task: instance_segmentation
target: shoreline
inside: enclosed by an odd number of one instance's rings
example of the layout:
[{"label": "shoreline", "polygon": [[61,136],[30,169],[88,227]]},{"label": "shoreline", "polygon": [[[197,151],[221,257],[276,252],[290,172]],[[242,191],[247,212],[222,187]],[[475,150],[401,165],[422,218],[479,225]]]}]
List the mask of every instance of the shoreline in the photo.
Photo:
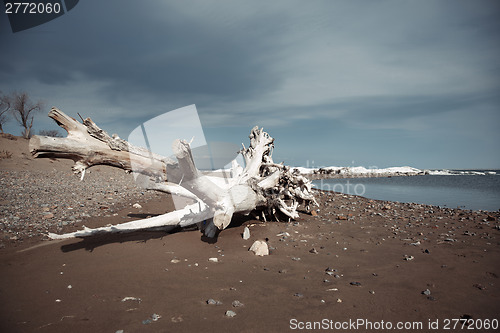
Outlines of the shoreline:
[{"label": "shoreline", "polygon": [[[241,216],[211,244],[201,241],[201,232],[193,229],[169,233],[144,231],[127,234],[107,235],[60,241],[41,241],[29,248],[23,245],[0,250],[0,287],[3,302],[0,306],[3,317],[0,329],[11,332],[51,332],[118,331],[163,331],[190,332],[209,327],[213,330],[287,332],[292,318],[305,322],[329,318],[341,321],[359,318],[375,321],[393,322],[408,321],[425,323],[450,318],[499,319],[497,310],[500,305],[500,272],[498,265],[500,258],[500,213],[492,214],[416,204],[391,202],[332,192],[317,191],[318,207],[313,215],[302,210],[299,220],[288,222],[265,222]],[[91,227],[117,223],[130,213],[122,209],[114,216],[88,218],[84,223]],[[165,208],[165,203],[151,201],[143,204],[136,217],[161,213]],[[270,256],[258,257],[248,250],[254,240],[267,240],[270,250]],[[143,324],[153,313],[162,316],[157,322]],[[249,227],[251,235],[249,240],[242,239],[243,227]],[[224,315],[229,309],[237,314],[233,319]],[[142,301],[123,301],[128,296]],[[211,298],[221,305],[206,304]],[[37,272],[37,284],[33,283],[33,272]],[[236,300],[244,306],[232,306]],[[216,264],[208,259],[219,258]],[[436,332],[424,329],[418,332]]]},{"label": "shoreline", "polygon": [[[176,229],[171,232],[145,231],[55,241],[43,240],[41,236],[25,237],[23,233],[45,232],[45,228],[60,233],[115,224],[165,213],[176,208],[169,196],[149,191],[142,194],[130,177],[119,170],[95,166],[82,182],[71,173],[69,161],[30,159],[19,146],[12,159],[0,161],[5,185],[0,190],[11,199],[0,201],[3,227],[7,225],[3,218],[15,223],[20,239],[10,239],[12,233],[1,233],[4,247],[0,249],[0,314],[0,332],[117,332],[157,331],[196,332],[202,331],[281,332],[292,330],[291,321],[304,322],[320,321],[325,318],[341,322],[362,318],[375,322],[438,322],[441,330],[445,319],[499,320],[500,294],[500,212],[473,211],[413,203],[400,203],[314,189],[319,205],[309,212],[301,208],[299,219],[266,222],[251,216],[236,215],[232,223],[211,242],[206,242],[197,228]],[[270,250],[269,256],[255,256],[249,249],[255,240],[266,241]],[[251,232],[247,241],[241,237],[246,226]],[[440,332],[423,325],[420,332]],[[228,310],[236,313],[234,317],[227,317]]]}]

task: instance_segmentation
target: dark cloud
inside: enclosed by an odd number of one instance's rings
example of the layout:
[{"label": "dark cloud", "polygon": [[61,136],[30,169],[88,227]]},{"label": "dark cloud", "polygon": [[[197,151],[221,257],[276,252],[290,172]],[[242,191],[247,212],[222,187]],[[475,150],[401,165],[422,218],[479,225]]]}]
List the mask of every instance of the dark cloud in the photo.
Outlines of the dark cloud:
[{"label": "dark cloud", "polygon": [[[469,114],[482,114],[487,121],[468,127],[468,132],[478,134],[469,140],[480,143],[479,134],[500,119],[492,110],[499,109],[500,59],[500,6],[497,1],[436,1],[432,2],[356,1],[241,1],[135,2],[86,0],[61,17],[35,28],[12,35],[6,21],[0,22],[1,59],[0,64],[0,87],[1,91],[26,90],[71,114],[90,116],[108,130],[124,136],[141,123],[159,114],[187,105],[197,104],[203,125],[218,132],[218,141],[227,133],[229,140],[236,138],[234,128],[251,128],[255,123],[275,130],[284,137],[282,142],[296,142],[294,135],[319,138],[317,134],[334,127],[338,133],[357,133],[351,151],[362,150],[361,141],[376,142],[376,134],[382,138],[413,130],[413,136],[400,139],[411,145],[410,140],[436,136],[438,131],[432,122],[447,127],[446,117],[452,117],[454,128],[462,128],[471,123]],[[460,132],[449,130],[450,141],[464,142]],[[492,134],[493,142],[499,141],[499,134]]]}]

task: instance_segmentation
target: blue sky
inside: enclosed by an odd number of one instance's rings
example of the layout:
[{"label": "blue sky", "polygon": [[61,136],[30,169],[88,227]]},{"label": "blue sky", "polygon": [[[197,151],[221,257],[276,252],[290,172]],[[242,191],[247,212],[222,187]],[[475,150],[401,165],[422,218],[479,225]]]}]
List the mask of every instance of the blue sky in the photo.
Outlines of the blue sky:
[{"label": "blue sky", "polygon": [[[137,2],[81,0],[73,10],[49,23],[13,34],[5,14],[0,14],[0,91],[7,92],[25,90],[34,98],[46,101],[47,109],[35,119],[35,130],[57,128],[45,115],[52,105],[77,118],[77,113],[91,118],[104,129],[125,138],[140,124],[165,112],[196,103],[207,141],[221,141],[247,145],[249,131],[255,125],[261,126],[275,138],[274,160],[296,166],[356,165],[385,167],[408,165],[419,168],[500,168],[500,2],[492,0],[464,1],[177,1],[143,1]],[[4,126],[9,133],[20,134],[20,129],[13,121]]]}]

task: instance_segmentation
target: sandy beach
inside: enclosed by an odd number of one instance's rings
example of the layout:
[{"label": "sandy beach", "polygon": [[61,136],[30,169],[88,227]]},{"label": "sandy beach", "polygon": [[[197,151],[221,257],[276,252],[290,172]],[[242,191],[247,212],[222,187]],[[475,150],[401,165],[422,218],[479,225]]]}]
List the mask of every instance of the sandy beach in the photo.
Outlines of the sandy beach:
[{"label": "sandy beach", "polygon": [[[0,325],[1,332],[276,332],[299,331],[308,328],[347,331],[395,331],[422,332],[459,331],[463,320],[476,331],[494,332],[485,325],[498,325],[500,302],[500,225],[498,212],[471,211],[408,203],[387,202],[330,192],[316,192],[320,206],[312,214],[303,210],[296,221],[265,222],[241,215],[212,242],[207,242],[195,228],[163,232],[139,232],[51,242],[43,234],[47,231],[62,233],[89,227],[103,226],[164,213],[173,209],[172,200],[164,194],[146,193],[133,186],[133,180],[121,170],[96,166],[83,182],[70,171],[71,161],[31,159],[24,139],[11,140],[1,137],[0,151],[9,151],[12,157],[0,159],[1,179],[9,186],[17,186],[22,178],[8,173],[25,172],[40,192],[44,186],[49,190],[40,195],[50,199],[54,188],[39,180],[45,177],[55,184],[54,174],[67,174],[57,179],[61,184],[72,181],[72,193],[76,196],[86,191],[88,196],[70,205],[72,211],[85,210],[85,215],[70,219],[65,199],[54,195],[55,202],[34,208],[28,217],[20,210],[15,223],[32,226],[14,228],[13,199],[5,200],[9,190],[3,185],[0,211],[2,222],[2,247],[0,251],[0,294],[2,319]],[[255,240],[266,240],[271,250],[269,256],[260,257],[247,250]],[[107,180],[123,187],[89,192],[93,181],[102,183]],[[251,237],[247,241],[242,238],[244,226],[250,229]],[[29,193],[29,182],[18,188],[18,193]],[[42,204],[39,199],[27,196],[24,202]],[[132,208],[137,202],[141,208]]]}]

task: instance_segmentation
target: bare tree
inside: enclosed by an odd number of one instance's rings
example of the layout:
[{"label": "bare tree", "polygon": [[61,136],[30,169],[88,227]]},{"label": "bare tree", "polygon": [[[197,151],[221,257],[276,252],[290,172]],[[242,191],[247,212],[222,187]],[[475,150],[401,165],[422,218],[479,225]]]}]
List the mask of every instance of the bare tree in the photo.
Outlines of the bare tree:
[{"label": "bare tree", "polygon": [[1,133],[4,133],[3,126],[8,120],[8,113],[10,110],[10,100],[8,96],[4,95],[0,93],[0,129]]},{"label": "bare tree", "polygon": [[16,120],[18,121],[19,125],[23,127],[22,136],[28,140],[31,136],[31,130],[33,123],[34,114],[42,110],[43,106],[43,101],[32,102],[27,93],[25,92],[20,93],[14,92],[9,98],[10,100],[12,113],[13,113]]}]

